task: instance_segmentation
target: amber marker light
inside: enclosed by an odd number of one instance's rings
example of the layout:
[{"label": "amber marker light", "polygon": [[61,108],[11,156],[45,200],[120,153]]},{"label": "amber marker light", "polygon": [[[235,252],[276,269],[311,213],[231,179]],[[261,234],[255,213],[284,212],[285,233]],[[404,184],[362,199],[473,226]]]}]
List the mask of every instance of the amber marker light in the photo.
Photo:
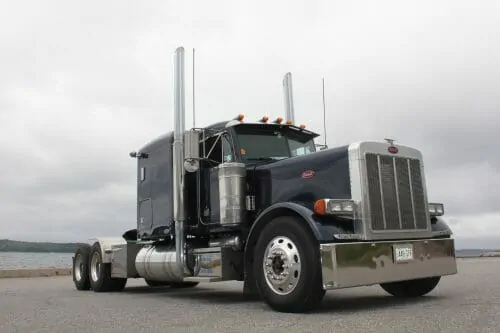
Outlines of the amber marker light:
[{"label": "amber marker light", "polygon": [[301,124],[300,127],[301,129],[305,129],[307,127],[303,124]]},{"label": "amber marker light", "polygon": [[264,123],[267,123],[269,119],[267,116],[264,116],[260,121]]},{"label": "amber marker light", "polygon": [[240,114],[234,119],[238,121],[243,121],[244,117],[244,115],[242,114]]},{"label": "amber marker light", "polygon": [[320,199],[316,201],[314,205],[314,213],[318,214],[319,215],[325,215],[326,211],[326,200],[322,199]]},{"label": "amber marker light", "polygon": [[285,123],[288,125],[292,125],[293,124],[291,120],[289,120]]},{"label": "amber marker light", "polygon": [[282,117],[278,117],[275,122],[279,124],[281,124],[283,120],[283,118]]}]

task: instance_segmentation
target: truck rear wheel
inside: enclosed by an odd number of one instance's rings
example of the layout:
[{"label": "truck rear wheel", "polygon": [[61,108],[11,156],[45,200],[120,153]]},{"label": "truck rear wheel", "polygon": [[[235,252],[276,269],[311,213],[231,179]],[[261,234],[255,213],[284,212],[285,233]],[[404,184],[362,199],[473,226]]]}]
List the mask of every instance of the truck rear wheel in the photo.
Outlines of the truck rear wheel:
[{"label": "truck rear wheel", "polygon": [[419,297],[429,293],[437,286],[440,281],[441,277],[439,275],[438,277],[434,277],[418,279],[395,282],[389,283],[385,283],[380,285],[386,292],[396,297],[403,298]]},{"label": "truck rear wheel", "polygon": [[126,284],[127,280],[126,278],[111,278],[111,265],[106,263],[102,263],[102,251],[99,243],[95,242],[90,251],[89,261],[90,279],[90,284],[92,289],[97,292],[119,291],[123,290]]},{"label": "truck rear wheel", "polygon": [[77,290],[89,290],[90,288],[89,269],[88,262],[89,264],[90,246],[91,245],[85,244],[80,246],[76,249],[75,254],[73,261],[72,274],[74,284]]},{"label": "truck rear wheel", "polygon": [[277,218],[266,225],[259,236],[254,253],[255,257],[253,270],[255,275],[257,287],[261,298],[272,308],[277,311],[294,313],[305,312],[312,310],[319,306],[326,292],[322,287],[321,263],[318,244],[304,223],[297,218],[285,216]]}]

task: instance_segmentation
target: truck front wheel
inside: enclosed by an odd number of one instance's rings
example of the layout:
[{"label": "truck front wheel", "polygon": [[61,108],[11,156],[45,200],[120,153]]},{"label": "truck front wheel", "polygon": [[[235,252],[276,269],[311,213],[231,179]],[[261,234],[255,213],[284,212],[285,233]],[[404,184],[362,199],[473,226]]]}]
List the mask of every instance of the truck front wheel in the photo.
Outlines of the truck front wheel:
[{"label": "truck front wheel", "polygon": [[322,287],[321,263],[318,244],[305,224],[297,218],[287,216],[277,218],[266,225],[260,235],[256,245],[253,271],[255,275],[257,287],[261,298],[272,308],[277,311],[294,313],[305,312],[312,310],[319,306],[326,292]]},{"label": "truck front wheel", "polygon": [[97,292],[120,291],[124,289],[126,284],[127,280],[126,278],[111,278],[111,265],[102,262],[102,251],[99,243],[95,242],[91,249],[89,258],[90,284],[93,291]]},{"label": "truck front wheel", "polygon": [[438,277],[434,277],[418,279],[395,282],[389,283],[385,283],[380,285],[386,292],[396,297],[404,298],[419,297],[429,293],[437,286],[441,278],[439,275]]}]

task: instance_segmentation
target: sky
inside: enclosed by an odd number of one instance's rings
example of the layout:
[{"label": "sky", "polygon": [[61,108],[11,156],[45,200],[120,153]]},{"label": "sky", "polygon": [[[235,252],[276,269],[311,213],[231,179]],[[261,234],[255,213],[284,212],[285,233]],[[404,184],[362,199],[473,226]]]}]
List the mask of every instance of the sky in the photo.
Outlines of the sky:
[{"label": "sky", "polygon": [[323,143],[322,100],[322,77],[325,81],[327,144],[332,147],[365,140],[380,140],[390,136],[400,143],[420,149],[424,157],[429,200],[445,204],[446,219],[454,231],[458,247],[500,247],[500,157],[498,153],[500,114],[500,19],[500,3],[494,0],[472,1],[459,0],[417,1],[379,0],[268,1],[256,0],[245,2],[224,0],[204,1],[53,1],[20,0],[0,2],[0,138],[2,162],[0,166],[0,238],[52,241],[79,241],[96,236],[118,236],[136,225],[136,161],[127,155],[155,137],[173,129],[173,54],[178,45],[186,48],[186,126],[192,126],[192,49],[196,48],[196,123],[199,127],[243,113],[249,119],[284,116],[282,77],[292,71],[296,121],[321,134],[318,142]]}]

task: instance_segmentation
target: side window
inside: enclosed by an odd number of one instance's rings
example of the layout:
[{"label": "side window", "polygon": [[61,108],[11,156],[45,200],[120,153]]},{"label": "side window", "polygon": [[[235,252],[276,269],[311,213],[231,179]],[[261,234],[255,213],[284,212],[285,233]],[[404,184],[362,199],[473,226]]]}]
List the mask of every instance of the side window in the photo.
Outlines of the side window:
[{"label": "side window", "polygon": [[227,162],[234,161],[235,158],[233,152],[230,141],[228,136],[224,135],[221,139],[222,139],[222,150],[223,162]]},{"label": "side window", "polygon": [[311,147],[305,146],[303,147],[301,147],[294,150],[292,150],[292,156],[299,156],[308,154],[312,152],[310,148]]},{"label": "side window", "polygon": [[222,161],[222,139],[223,138],[218,135],[217,135],[207,139],[206,145],[206,149],[207,157],[211,160],[221,164]]}]

